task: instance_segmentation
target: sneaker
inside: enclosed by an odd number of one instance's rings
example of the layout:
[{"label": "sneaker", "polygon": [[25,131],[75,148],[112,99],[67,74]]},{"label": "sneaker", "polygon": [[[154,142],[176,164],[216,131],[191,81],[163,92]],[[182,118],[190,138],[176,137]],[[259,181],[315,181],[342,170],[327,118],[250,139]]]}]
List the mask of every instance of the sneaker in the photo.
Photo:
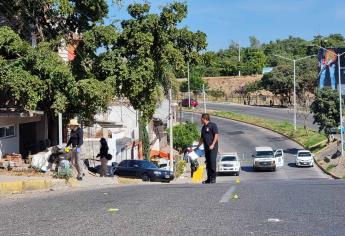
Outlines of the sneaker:
[{"label": "sneaker", "polygon": [[207,181],[203,181],[202,184],[209,184],[210,182],[210,180],[205,180]]},{"label": "sneaker", "polygon": [[77,177],[78,182],[79,181],[82,181],[82,177]]}]

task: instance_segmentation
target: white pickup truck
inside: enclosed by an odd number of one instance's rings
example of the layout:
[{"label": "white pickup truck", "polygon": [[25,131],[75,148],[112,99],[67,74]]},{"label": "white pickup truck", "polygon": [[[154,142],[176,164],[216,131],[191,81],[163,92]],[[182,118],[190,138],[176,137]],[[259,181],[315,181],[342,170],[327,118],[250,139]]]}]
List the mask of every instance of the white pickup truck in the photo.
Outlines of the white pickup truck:
[{"label": "white pickup truck", "polygon": [[282,167],[284,164],[284,153],[283,149],[279,149],[274,151],[271,147],[256,147],[255,150],[255,155],[253,155],[254,160],[253,161],[253,169],[256,170],[268,170],[275,171],[277,167]]}]

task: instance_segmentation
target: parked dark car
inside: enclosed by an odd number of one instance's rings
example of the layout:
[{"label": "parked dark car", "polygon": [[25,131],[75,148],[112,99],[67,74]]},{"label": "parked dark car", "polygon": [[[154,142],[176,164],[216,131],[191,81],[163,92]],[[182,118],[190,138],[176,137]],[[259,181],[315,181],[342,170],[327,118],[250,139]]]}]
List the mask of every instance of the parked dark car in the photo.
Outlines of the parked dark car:
[{"label": "parked dark car", "polygon": [[[181,105],[184,107],[189,107],[189,99],[187,98],[188,99],[184,99],[181,101]],[[192,107],[196,107],[198,106],[198,102],[196,100],[192,99],[190,99],[190,106]]]},{"label": "parked dark car", "polygon": [[172,172],[167,170],[160,169],[154,164],[153,163],[146,160],[125,160],[121,162],[120,162],[118,166],[116,168],[114,172],[114,174],[121,177],[138,178],[143,180],[144,181],[153,181],[164,182],[168,183],[175,178]]}]

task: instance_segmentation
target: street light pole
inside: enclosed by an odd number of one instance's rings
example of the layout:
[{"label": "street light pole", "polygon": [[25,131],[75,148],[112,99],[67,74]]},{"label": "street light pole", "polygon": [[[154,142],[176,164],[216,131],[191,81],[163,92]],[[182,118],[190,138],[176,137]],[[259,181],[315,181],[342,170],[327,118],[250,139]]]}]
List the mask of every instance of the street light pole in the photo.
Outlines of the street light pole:
[{"label": "street light pole", "polygon": [[172,91],[173,90],[169,89],[169,141],[170,151],[169,149],[170,156],[169,161],[170,159],[170,171],[174,172],[173,171],[173,132],[172,109]]},{"label": "street light pole", "polygon": [[297,111],[296,88],[296,62],[308,58],[315,56],[318,56],[316,55],[312,55],[297,59],[292,59],[278,55],[276,55],[274,56],[290,61],[294,62],[293,63],[293,88],[294,106],[294,129],[296,132],[297,128]]},{"label": "street light pole", "polygon": [[338,77],[339,85],[338,83],[339,97],[339,103],[340,121],[340,125],[341,143],[341,153],[343,157],[344,155],[344,146],[343,127],[342,102],[342,90],[341,77],[340,62],[340,58],[344,53],[340,54],[337,54],[338,60]]},{"label": "street light pole", "polygon": [[191,105],[191,100],[190,85],[190,79],[189,64],[189,60],[187,63],[187,73],[188,87],[188,101],[189,103],[188,104],[189,109]]},{"label": "street light pole", "polygon": [[[241,56],[241,50],[239,42],[238,45],[238,52],[239,50],[238,56],[239,54],[238,60],[240,64]],[[241,72],[239,68],[238,75],[239,76],[241,76]]]},{"label": "street light pole", "polygon": [[296,132],[297,128],[297,113],[296,96],[296,60],[293,60],[293,81],[294,87],[293,85],[294,107],[294,129]]}]

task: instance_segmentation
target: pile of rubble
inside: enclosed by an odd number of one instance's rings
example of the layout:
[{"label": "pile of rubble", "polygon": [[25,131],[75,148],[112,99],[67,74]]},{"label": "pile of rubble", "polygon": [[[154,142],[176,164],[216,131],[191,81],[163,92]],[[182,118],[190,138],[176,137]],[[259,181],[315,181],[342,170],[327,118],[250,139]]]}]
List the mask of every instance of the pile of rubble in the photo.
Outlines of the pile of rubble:
[{"label": "pile of rubble", "polygon": [[11,171],[19,171],[17,172],[28,170],[30,165],[29,163],[28,165],[29,159],[25,159],[25,161],[22,157],[21,154],[17,154],[13,153],[14,154],[7,154],[1,159],[0,160],[0,168],[2,168]]}]

